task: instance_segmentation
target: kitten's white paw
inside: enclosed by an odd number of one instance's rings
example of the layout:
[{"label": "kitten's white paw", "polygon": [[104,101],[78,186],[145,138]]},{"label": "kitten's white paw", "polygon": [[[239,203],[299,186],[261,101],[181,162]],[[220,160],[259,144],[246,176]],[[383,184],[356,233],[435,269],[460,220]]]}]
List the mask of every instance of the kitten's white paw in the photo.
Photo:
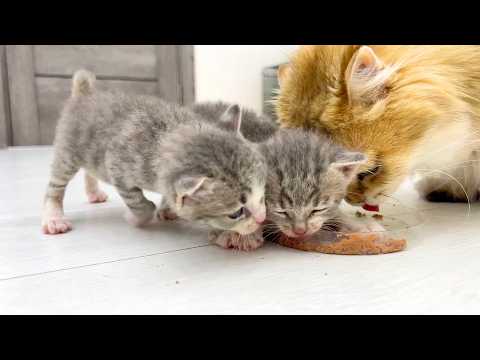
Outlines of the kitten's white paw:
[{"label": "kitten's white paw", "polygon": [[54,235],[66,233],[73,229],[72,224],[68,220],[63,217],[46,217],[42,222],[42,229],[44,234],[50,235]]},{"label": "kitten's white paw", "polygon": [[253,234],[249,235],[241,235],[235,232],[225,231],[211,231],[209,234],[209,240],[219,246],[226,249],[233,249],[243,251],[251,251],[255,250],[259,248],[264,245],[264,240],[261,232],[257,232]]},{"label": "kitten's white paw", "polygon": [[107,201],[108,197],[108,196],[105,192],[101,190],[98,190],[95,192],[87,194],[88,199],[89,203],[95,204],[96,203],[103,203]]},{"label": "kitten's white paw", "polygon": [[130,211],[128,209],[125,215],[125,217],[126,221],[131,225],[135,227],[142,227],[147,225],[151,222],[154,217],[154,213],[146,214],[142,216],[137,216]]},{"label": "kitten's white paw", "polygon": [[174,221],[178,219],[178,215],[173,211],[169,208],[162,208],[157,211],[157,217],[159,221]]}]

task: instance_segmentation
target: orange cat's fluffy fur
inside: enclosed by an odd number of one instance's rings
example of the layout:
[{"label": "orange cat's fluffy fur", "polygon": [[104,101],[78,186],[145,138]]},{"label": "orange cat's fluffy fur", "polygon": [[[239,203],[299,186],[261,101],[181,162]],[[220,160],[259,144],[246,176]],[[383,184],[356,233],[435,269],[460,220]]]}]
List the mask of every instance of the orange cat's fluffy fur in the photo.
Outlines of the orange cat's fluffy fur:
[{"label": "orange cat's fluffy fur", "polygon": [[480,46],[355,46],[303,46],[295,55],[290,64],[280,69],[281,90],[277,103],[277,111],[283,125],[287,127],[302,127],[322,130],[332,135],[335,140],[352,149],[363,151],[369,159],[362,169],[356,181],[351,184],[347,200],[354,204],[378,204],[392,193],[408,175],[415,174],[421,175],[416,183],[417,189],[428,198],[434,201],[450,200],[465,201],[467,195],[470,200],[477,199],[480,186],[480,116]]}]

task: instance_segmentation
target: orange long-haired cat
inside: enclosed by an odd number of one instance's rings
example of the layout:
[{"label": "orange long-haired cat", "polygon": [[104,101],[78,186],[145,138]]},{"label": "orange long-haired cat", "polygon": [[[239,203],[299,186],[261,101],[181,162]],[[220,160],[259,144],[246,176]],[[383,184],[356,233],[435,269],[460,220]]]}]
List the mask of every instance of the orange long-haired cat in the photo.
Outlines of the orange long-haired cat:
[{"label": "orange long-haired cat", "polygon": [[303,46],[293,57],[291,63],[281,68],[279,74],[281,89],[277,102],[277,113],[284,127],[301,127],[321,130],[328,133],[338,142],[352,149],[363,151],[369,158],[350,187],[347,201],[353,204],[376,206],[392,194],[407,176],[413,174],[420,175],[415,187],[430,201],[458,201],[477,200],[480,187],[480,46],[357,46]]}]

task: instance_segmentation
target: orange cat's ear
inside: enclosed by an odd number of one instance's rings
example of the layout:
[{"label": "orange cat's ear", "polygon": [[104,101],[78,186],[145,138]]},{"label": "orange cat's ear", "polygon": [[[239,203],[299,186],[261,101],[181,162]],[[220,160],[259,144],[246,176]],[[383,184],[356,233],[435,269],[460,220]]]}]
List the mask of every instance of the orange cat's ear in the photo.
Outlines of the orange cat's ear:
[{"label": "orange cat's ear", "polygon": [[278,74],[278,79],[280,87],[282,87],[288,77],[290,73],[291,69],[289,64],[283,64],[279,66],[277,76]]},{"label": "orange cat's ear", "polygon": [[370,103],[375,102],[379,95],[384,94],[385,85],[388,80],[389,72],[382,71],[385,69],[384,63],[379,59],[371,48],[367,46],[361,46],[353,57],[347,69],[346,74],[347,88],[350,102],[358,102],[358,101]]}]

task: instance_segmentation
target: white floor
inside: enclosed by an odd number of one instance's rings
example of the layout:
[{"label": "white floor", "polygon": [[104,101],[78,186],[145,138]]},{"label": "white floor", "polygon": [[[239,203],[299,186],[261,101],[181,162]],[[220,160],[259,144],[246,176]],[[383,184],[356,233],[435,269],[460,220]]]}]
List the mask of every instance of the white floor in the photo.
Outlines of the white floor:
[{"label": "white floor", "polygon": [[406,252],[381,256],[350,257],[298,252],[271,244],[253,253],[242,253],[223,250],[208,244],[205,230],[178,224],[158,225],[143,230],[130,227],[122,218],[124,207],[112,188],[104,186],[110,195],[109,203],[98,205],[87,204],[79,175],[69,187],[65,204],[67,214],[74,224],[74,231],[63,236],[53,237],[41,234],[39,216],[51,158],[51,148],[20,148],[0,151],[0,314],[383,314],[480,313],[480,206],[474,205],[469,217],[465,204],[434,205],[418,201],[415,193],[407,186],[397,197],[422,209],[427,221],[408,232],[409,246]]}]

